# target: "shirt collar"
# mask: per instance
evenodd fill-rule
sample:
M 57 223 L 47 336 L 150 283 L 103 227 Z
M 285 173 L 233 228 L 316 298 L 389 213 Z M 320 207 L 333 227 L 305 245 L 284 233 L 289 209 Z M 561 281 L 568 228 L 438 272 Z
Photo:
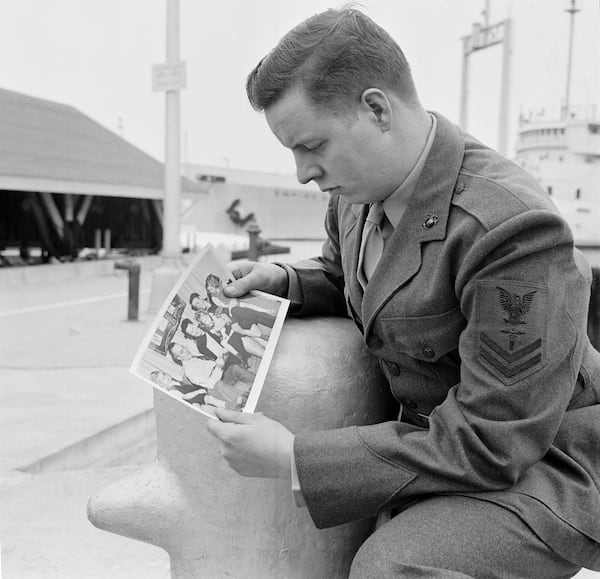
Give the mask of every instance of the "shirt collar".
M 406 204 L 406 200 L 411 197 L 424 167 L 433 144 L 434 138 L 436 133 L 437 121 L 435 116 L 429 113 L 431 121 L 431 126 L 427 140 L 415 164 L 400 186 L 383 202 L 383 207 L 387 218 L 395 229 L 398 225 L 403 214 Z

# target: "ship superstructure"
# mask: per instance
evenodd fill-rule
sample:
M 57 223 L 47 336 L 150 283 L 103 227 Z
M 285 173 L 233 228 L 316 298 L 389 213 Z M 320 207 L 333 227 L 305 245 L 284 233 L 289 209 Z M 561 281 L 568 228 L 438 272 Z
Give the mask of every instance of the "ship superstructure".
M 518 137 L 515 147 L 515 161 L 537 179 L 546 190 L 573 230 L 576 245 L 580 247 L 600 247 L 600 120 L 594 106 L 586 109 L 570 105 L 570 92 L 575 16 L 578 11 L 575 0 L 571 0 L 570 6 L 567 10 L 570 16 L 570 32 L 565 94 L 558 118 L 549 118 L 543 114 L 536 116 L 520 116 Z
M 516 162 L 536 178 L 546 190 L 572 227 L 576 243 L 580 246 L 600 246 L 600 121 L 591 114 L 580 116 L 572 111 L 567 118 L 552 120 L 542 118 L 532 119 L 522 118 L 516 146 Z

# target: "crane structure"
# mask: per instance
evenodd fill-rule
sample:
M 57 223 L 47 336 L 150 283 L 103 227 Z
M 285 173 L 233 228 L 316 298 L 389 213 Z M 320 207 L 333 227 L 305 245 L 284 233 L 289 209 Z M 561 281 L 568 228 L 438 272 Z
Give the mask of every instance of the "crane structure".
M 462 75 L 459 124 L 466 131 L 468 122 L 469 68 L 469 56 L 476 52 L 501 43 L 503 48 L 500 92 L 499 129 L 498 136 L 498 150 L 506 156 L 508 144 L 510 87 L 511 73 L 512 41 L 512 20 L 508 18 L 494 24 L 489 24 L 490 2 L 486 0 L 483 16 L 483 23 L 473 23 L 471 34 L 462 37 Z

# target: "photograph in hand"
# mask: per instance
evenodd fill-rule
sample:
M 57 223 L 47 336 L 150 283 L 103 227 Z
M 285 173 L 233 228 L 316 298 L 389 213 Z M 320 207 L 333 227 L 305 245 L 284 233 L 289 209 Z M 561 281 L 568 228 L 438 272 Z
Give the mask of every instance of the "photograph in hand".
M 255 290 L 240 298 L 232 298 L 225 295 L 223 288 L 233 280 L 232 274 L 209 245 L 195 258 L 182 275 L 159 310 L 138 350 L 130 369 L 132 373 L 190 407 L 210 417 L 216 417 L 214 412 L 217 407 L 246 412 L 254 412 L 289 305 L 288 300 Z

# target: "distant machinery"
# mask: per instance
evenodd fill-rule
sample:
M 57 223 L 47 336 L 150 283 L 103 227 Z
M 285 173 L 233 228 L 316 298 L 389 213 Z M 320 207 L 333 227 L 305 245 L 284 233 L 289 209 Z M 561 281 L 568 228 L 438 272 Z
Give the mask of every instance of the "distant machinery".
M 255 214 L 252 212 L 248 212 L 243 206 L 239 198 L 233 201 L 226 211 L 233 223 L 242 227 L 249 223 L 251 221 L 255 219 Z
M 483 15 L 483 23 L 473 23 L 471 34 L 462 37 L 463 45 L 463 57 L 459 123 L 463 130 L 467 130 L 468 122 L 469 56 L 475 52 L 501 43 L 503 47 L 501 86 L 500 91 L 500 100 L 498 146 L 499 151 L 506 156 L 508 147 L 509 111 L 511 68 L 512 44 L 512 19 L 506 19 L 492 25 L 489 24 L 490 0 L 486 0 Z

